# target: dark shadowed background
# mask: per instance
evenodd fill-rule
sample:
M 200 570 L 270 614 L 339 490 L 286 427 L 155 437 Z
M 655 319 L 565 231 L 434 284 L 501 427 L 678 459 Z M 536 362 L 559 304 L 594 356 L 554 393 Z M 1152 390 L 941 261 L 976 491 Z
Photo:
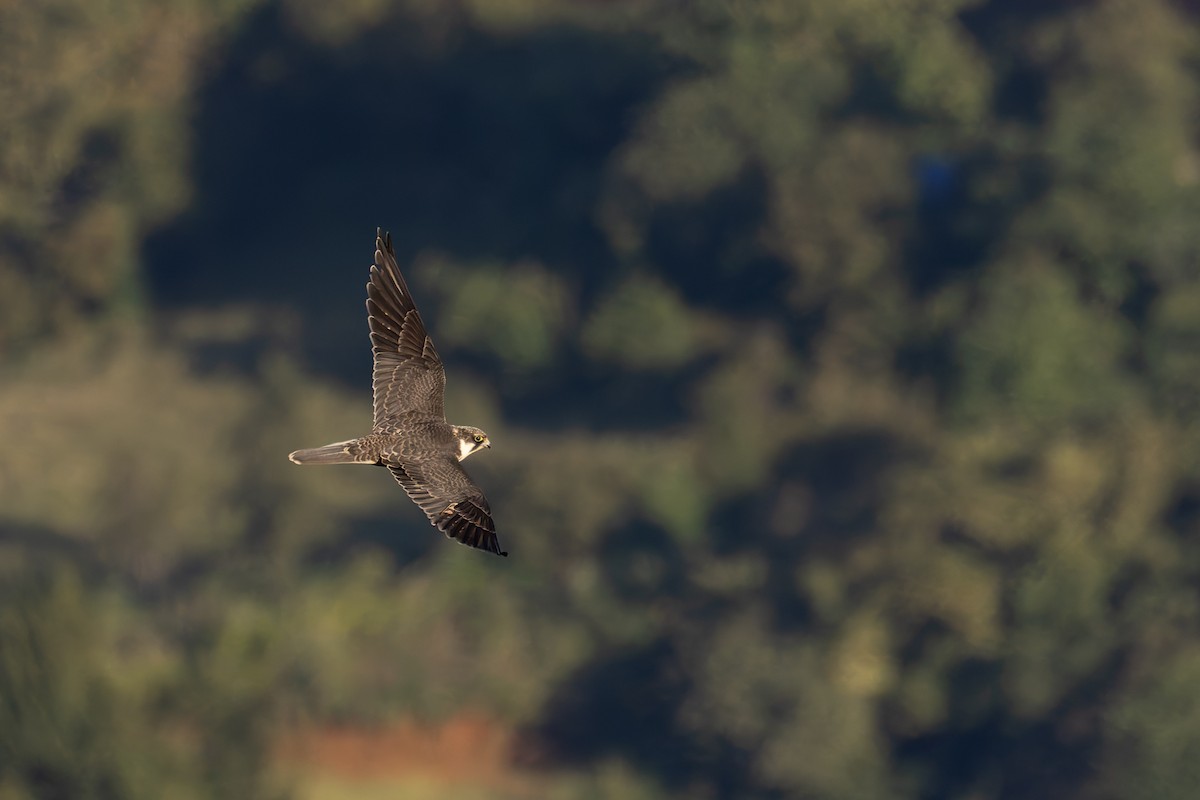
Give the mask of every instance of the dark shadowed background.
M 1184 0 L 590 0 L 48 0 L 0 3 L 0 800 L 524 798 L 1104 800 L 1193 798 L 1200 778 L 1200 9 Z M 376 225 L 390 229 L 413 292 L 448 367 L 448 417 L 487 429 L 495 447 L 467 464 L 491 499 L 507 561 L 444 541 L 382 469 L 296 469 L 287 452 L 365 433 L 371 418 L 364 289 Z

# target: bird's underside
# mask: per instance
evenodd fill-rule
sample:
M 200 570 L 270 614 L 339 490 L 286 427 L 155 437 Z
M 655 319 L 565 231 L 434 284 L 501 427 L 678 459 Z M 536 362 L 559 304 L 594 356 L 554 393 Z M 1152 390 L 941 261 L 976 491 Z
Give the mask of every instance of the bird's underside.
M 291 453 L 289 457 L 296 464 L 363 464 L 386 466 L 410 498 L 424 511 L 430 522 L 448 537 L 475 548 L 507 557 L 499 546 L 487 499 L 458 462 L 477 450 L 491 446 L 487 436 L 479 429 L 448 424 L 444 417 L 445 370 L 398 268 L 389 235 L 377 232 L 375 263 L 370 269 L 367 306 L 374 361 L 373 380 L 374 420 L 372 433 L 360 438 Z

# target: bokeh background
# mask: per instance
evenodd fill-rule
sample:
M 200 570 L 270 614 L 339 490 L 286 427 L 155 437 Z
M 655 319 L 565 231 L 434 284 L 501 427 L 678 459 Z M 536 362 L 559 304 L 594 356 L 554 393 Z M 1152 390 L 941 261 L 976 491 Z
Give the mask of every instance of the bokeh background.
M 1200 771 L 1200 6 L 1175 0 L 4 0 L 0 12 L 0 790 L 2 800 L 537 798 L 1100 800 L 1195 798 Z M 468 464 L 490 497 L 509 560 L 445 542 L 382 470 L 293 468 L 288 451 L 355 436 L 369 427 L 369 358 L 363 291 L 376 225 L 388 228 L 449 371 L 449 419 L 488 429 L 496 447 Z

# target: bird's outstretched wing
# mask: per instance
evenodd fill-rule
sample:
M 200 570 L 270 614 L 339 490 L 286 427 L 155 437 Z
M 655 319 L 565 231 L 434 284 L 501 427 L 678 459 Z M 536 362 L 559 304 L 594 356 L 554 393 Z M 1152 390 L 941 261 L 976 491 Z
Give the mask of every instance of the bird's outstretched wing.
M 460 464 L 451 457 L 439 457 L 434 460 L 387 465 L 390 471 L 412 500 L 425 512 L 431 523 L 447 536 L 464 544 L 502 556 L 509 555 L 500 549 L 489 505 L 483 493 L 472 481 Z
M 421 319 L 405 281 L 398 267 L 390 236 L 378 228 L 374 258 L 367 287 L 367 310 L 373 354 L 374 431 L 389 432 L 399 418 L 412 412 L 444 420 L 445 373 L 443 365 Z

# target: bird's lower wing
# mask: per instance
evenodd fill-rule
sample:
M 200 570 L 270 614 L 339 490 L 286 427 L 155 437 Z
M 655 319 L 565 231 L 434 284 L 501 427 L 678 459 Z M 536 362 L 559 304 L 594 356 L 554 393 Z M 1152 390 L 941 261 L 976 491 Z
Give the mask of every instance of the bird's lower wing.
M 411 499 L 425 512 L 431 523 L 448 537 L 470 546 L 502 556 L 509 555 L 500 549 L 489 506 L 483 493 L 472 481 L 457 461 L 448 457 L 431 461 L 388 465 L 389 470 Z

